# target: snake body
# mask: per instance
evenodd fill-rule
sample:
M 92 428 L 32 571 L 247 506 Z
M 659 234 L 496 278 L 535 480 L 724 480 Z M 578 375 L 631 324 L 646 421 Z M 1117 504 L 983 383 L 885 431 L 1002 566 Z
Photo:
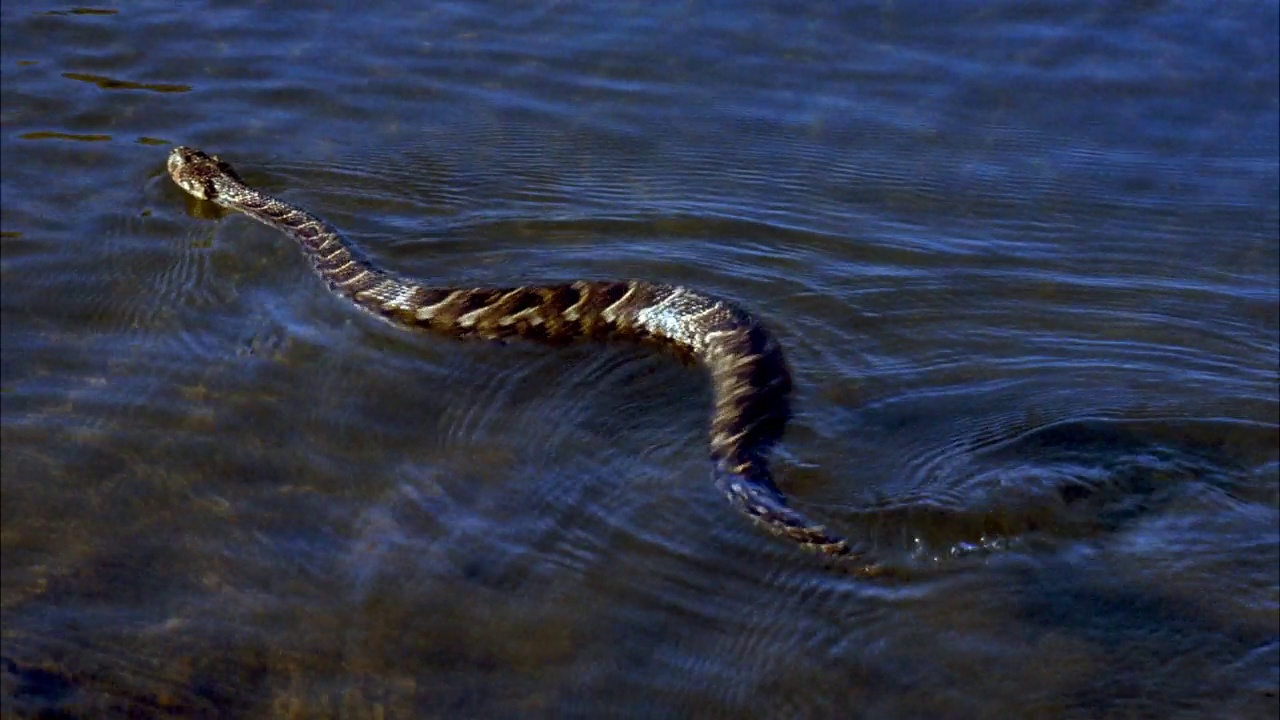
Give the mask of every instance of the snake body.
M 249 187 L 226 162 L 195 149 L 177 146 L 168 157 L 168 172 L 176 184 L 192 196 L 239 212 L 276 229 L 296 241 L 331 290 L 365 310 L 402 327 L 461 337 L 497 338 L 520 337 L 550 343 L 595 339 L 651 342 L 693 358 L 708 370 L 714 396 L 709 432 L 713 480 L 736 509 L 774 533 L 821 554 L 850 559 L 865 574 L 876 574 L 878 566 L 843 538 L 832 534 L 790 507 L 770 475 L 766 451 L 780 436 L 789 417 L 790 375 L 779 343 L 752 315 L 730 302 L 680 286 L 641 281 L 582 281 L 554 285 L 499 288 L 426 287 L 393 275 L 360 256 L 334 226 L 301 208 Z

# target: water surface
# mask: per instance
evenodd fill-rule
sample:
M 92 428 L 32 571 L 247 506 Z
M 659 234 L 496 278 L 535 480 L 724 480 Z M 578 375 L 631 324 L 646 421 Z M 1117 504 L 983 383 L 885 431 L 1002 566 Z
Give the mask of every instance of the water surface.
M 423 11 L 376 3 L 352 9 L 234 3 L 84 7 L 9 1 L 0 12 L 1 327 L 0 600 L 4 712 L 20 716 L 469 717 L 1273 717 L 1280 685 L 1280 370 L 1280 48 L 1277 4 L 891 3 L 438 3 Z M 640 348 L 467 343 L 399 332 L 333 298 L 279 233 L 187 198 L 163 173 L 167 149 L 180 142 L 223 155 L 252 183 L 326 216 L 380 263 L 431 284 L 505 284 L 630 276 L 690 285 L 749 306 L 782 340 L 796 380 L 796 413 L 773 466 L 797 506 L 913 570 L 911 582 L 853 578 L 750 526 L 714 490 L 706 458 L 707 385 L 697 371 Z

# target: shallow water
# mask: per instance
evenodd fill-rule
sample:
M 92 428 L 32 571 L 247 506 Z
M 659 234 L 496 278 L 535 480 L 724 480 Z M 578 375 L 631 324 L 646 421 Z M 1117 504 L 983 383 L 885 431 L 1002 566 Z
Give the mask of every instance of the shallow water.
M 798 8 L 767 3 L 545 4 L 453 2 L 416 12 L 374 3 L 359 11 L 221 3 L 180 7 L 144 2 L 97 9 L 11 1 L 2 11 L 0 506 L 3 712 L 14 715 L 324 717 L 1273 717 L 1280 685 L 1280 368 L 1280 72 L 1277 5 L 894 3 Z M 288 240 L 269 229 L 188 199 L 164 174 L 165 153 L 178 142 L 222 154 L 252 183 L 326 216 L 380 263 L 429 283 L 510 284 L 624 276 L 687 284 L 749 306 L 782 340 L 796 380 L 796 414 L 772 465 L 795 505 L 911 569 L 908 581 L 853 578 L 750 526 L 715 492 L 706 462 L 706 382 L 697 371 L 639 348 L 453 342 L 389 328 L 329 295 Z

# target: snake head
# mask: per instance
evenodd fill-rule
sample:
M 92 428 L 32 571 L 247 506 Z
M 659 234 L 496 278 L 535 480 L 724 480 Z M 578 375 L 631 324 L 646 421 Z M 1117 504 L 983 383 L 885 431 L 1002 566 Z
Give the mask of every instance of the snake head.
M 219 183 L 225 183 L 228 178 L 240 182 L 240 178 L 231 167 L 216 156 L 212 156 L 193 148 L 178 146 L 173 149 L 168 157 L 167 168 L 170 176 L 177 185 L 190 194 L 202 200 L 215 201 L 221 193 Z

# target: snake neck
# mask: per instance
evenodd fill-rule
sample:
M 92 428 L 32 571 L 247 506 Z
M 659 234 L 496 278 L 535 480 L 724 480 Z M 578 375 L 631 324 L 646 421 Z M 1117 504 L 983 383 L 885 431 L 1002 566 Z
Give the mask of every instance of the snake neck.
M 245 185 L 235 178 L 223 176 L 215 183 L 216 193 L 211 199 L 222 206 L 242 213 L 285 234 L 298 243 L 315 269 L 330 285 L 333 290 L 353 299 L 357 293 L 366 290 L 378 281 L 393 279 L 390 274 L 378 268 L 358 254 L 337 228 L 303 209 Z

